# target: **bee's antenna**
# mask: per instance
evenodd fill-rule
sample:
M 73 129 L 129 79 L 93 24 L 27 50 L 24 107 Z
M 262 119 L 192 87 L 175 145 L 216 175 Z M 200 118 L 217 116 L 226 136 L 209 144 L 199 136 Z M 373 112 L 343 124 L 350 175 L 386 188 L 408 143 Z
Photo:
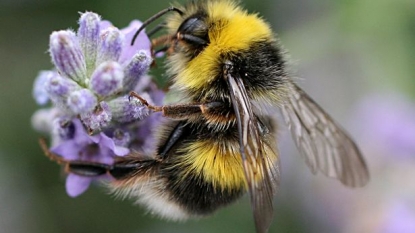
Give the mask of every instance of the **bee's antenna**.
M 140 32 L 148 25 L 165 14 L 171 11 L 174 11 L 180 14 L 181 15 L 183 15 L 183 12 L 179 9 L 175 7 L 171 6 L 159 12 L 148 19 L 144 22 L 134 35 L 133 39 L 132 37 L 131 45 L 134 45 L 134 43 Z
M 154 28 L 147 32 L 147 36 L 150 37 L 154 34 L 158 32 L 158 31 L 166 26 L 166 23 L 161 23 L 159 24 Z

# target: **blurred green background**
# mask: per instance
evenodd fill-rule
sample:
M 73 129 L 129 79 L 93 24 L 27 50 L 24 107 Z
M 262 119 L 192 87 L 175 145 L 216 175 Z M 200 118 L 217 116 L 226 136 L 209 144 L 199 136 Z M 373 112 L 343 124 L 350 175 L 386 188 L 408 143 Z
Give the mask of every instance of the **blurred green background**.
M 415 0 L 340 0 L 336 1 L 322 0 L 263 1 L 245 0 L 242 4 L 252 12 L 258 12 L 269 21 L 291 55 L 292 69 L 300 78 L 298 82 L 311 96 L 348 129 L 361 147 L 371 171 L 371 181 L 366 187 L 354 190 L 345 188 L 338 181 L 312 175 L 293 146 L 289 136 L 281 130 L 280 145 L 282 165 L 282 182 L 279 193 L 276 197 L 275 218 L 269 232 L 415 232 Z M 230 207 L 220 210 L 212 217 L 180 223 L 170 222 L 153 217 L 129 200 L 118 200 L 107 194 L 106 190 L 96 184 L 81 196 L 74 199 L 67 196 L 60 167 L 46 158 L 42 153 L 36 140 L 40 135 L 31 128 L 30 117 L 38 107 L 32 98 L 32 84 L 39 71 L 52 68 L 48 51 L 49 36 L 52 31 L 69 28 L 76 29 L 79 12 L 94 11 L 120 28 L 126 27 L 133 18 L 144 20 L 169 5 L 166 1 L 158 0 L 149 1 L 103 0 L 84 1 L 44 0 L 0 0 L 0 71 L 0 85 L 0 232 L 7 232 L 186 232 L 253 232 L 254 228 L 249 203 L 246 197 Z

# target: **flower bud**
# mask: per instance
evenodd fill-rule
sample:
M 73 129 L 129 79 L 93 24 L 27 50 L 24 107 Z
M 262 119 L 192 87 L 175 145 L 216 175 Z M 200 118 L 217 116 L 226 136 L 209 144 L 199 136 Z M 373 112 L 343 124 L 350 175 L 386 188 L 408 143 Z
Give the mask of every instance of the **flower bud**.
M 152 62 L 152 57 L 143 50 L 140 51 L 135 55 L 134 56 L 128 65 L 124 68 L 125 76 L 123 83 L 123 86 L 124 90 L 128 91 L 134 89 L 140 78 L 142 76 L 147 72 Z
M 116 62 L 112 61 L 108 61 L 101 64 L 94 72 L 91 77 L 90 86 L 93 91 L 99 95 L 104 96 L 109 96 L 121 90 L 122 86 L 122 82 L 124 77 L 123 68 Z
M 147 107 L 143 106 L 143 105 L 139 100 L 135 98 L 131 98 L 130 101 L 128 96 L 123 96 L 125 97 L 120 97 L 112 100 L 108 102 L 108 104 L 111 110 L 113 119 L 114 121 L 123 123 L 130 122 L 136 120 L 141 119 L 149 115 L 149 111 Z M 148 101 L 149 97 L 148 94 L 147 96 L 145 93 L 142 97 L 147 99 Z
M 79 42 L 85 57 L 86 66 L 88 75 L 92 72 L 95 66 L 97 55 L 98 45 L 99 41 L 100 25 L 100 16 L 94 13 L 90 12 L 86 12 L 81 15 L 79 22 L 79 28 L 77 33 L 79 40 Z
M 97 104 L 97 99 L 96 97 L 90 90 L 86 89 L 82 89 L 71 93 L 68 98 L 67 103 L 67 104 L 72 111 L 72 112 L 76 114 L 80 114 L 87 113 L 93 111 L 95 107 Z
M 70 78 L 78 83 L 83 84 L 86 77 L 86 68 L 85 59 L 78 41 L 75 34 L 71 31 L 68 30 L 64 31 L 53 32 L 50 37 L 50 53 L 52 61 L 60 73 L 65 76 Z
M 49 78 L 54 75 L 55 72 L 51 71 L 41 71 L 35 80 L 33 90 L 33 96 L 37 104 L 42 105 L 46 105 L 49 100 L 49 95 L 45 88 L 45 86 Z
M 107 103 L 103 101 L 100 104 L 100 108 L 99 108 L 92 112 L 88 112 L 84 114 L 81 114 L 81 119 L 85 126 L 89 128 L 92 132 L 95 132 L 103 129 L 107 127 L 111 121 L 112 117 L 112 114 L 110 109 Z
M 117 28 L 113 27 L 109 27 L 109 28 L 102 32 L 100 36 L 100 41 L 98 47 L 98 52 L 97 57 L 96 66 L 100 65 L 102 62 L 107 61 L 118 61 L 119 58 L 122 50 L 122 47 L 123 37 L 121 33 Z
M 71 79 L 65 78 L 61 76 L 57 73 L 52 71 L 48 75 L 48 79 L 47 79 L 44 87 L 46 92 L 48 93 L 49 97 L 56 106 L 62 109 L 67 109 L 66 103 L 68 98 L 69 94 L 77 90 L 81 89 L 81 87 Z

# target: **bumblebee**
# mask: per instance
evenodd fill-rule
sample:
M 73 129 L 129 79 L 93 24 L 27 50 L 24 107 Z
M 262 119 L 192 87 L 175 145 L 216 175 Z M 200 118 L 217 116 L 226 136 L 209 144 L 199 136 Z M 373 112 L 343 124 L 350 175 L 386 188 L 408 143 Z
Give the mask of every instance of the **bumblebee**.
M 178 220 L 207 215 L 249 193 L 257 233 L 267 232 L 273 217 L 273 199 L 278 187 L 280 174 L 276 135 L 275 113 L 269 108 L 279 108 L 287 125 L 290 129 L 296 145 L 314 174 L 318 171 L 337 179 L 346 186 L 355 187 L 366 185 L 369 177 L 367 167 L 357 146 L 344 130 L 296 84 L 286 70 L 285 52 L 268 24 L 256 14 L 249 13 L 230 0 L 201 0 L 188 2 L 185 6 L 169 7 L 145 21 L 136 36 L 149 24 L 166 13 L 171 12 L 163 24 L 155 28 L 149 35 L 165 27 L 167 34 L 153 40 L 153 46 L 167 53 L 166 71 L 172 82 L 171 90 L 183 94 L 184 99 L 175 105 L 153 106 L 135 93 L 130 94 L 154 112 L 161 112 L 167 120 L 160 126 L 157 148 L 153 155 L 145 157 L 135 154 L 118 158 L 113 166 L 79 161 L 65 161 L 69 171 L 79 175 L 92 176 L 107 173 L 116 178 L 110 185 L 116 193 L 136 199 L 153 213 L 169 219 Z

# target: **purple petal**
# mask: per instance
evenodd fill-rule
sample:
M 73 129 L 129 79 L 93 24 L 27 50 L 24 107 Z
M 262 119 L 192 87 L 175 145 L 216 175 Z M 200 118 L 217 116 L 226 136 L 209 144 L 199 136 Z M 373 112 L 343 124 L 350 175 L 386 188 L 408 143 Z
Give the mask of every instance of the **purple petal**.
M 103 31 L 107 29 L 108 28 L 113 26 L 111 22 L 107 20 L 101 20 L 99 23 L 100 30 Z
M 150 96 L 153 101 L 154 104 L 158 105 L 162 105 L 164 101 L 165 96 L 165 92 L 159 89 L 155 83 L 152 80 L 151 76 L 145 75 L 143 75 L 140 79 L 136 85 L 133 90 L 137 93 L 140 93 L 147 92 Z
M 165 96 L 165 92 L 157 88 L 157 87 L 155 83 L 150 83 L 148 92 L 150 96 L 153 101 L 154 104 L 158 105 L 162 105 L 164 101 Z
M 55 154 L 62 156 L 65 159 L 70 161 L 79 159 L 79 153 L 82 148 L 83 150 L 83 147 L 81 147 L 73 140 L 68 140 L 60 143 L 54 147 L 51 148 L 50 151 Z
M 152 77 L 148 75 L 143 75 L 138 81 L 136 85 L 133 89 L 136 93 L 141 93 L 145 92 L 145 91 L 149 86 L 152 82 Z
M 114 164 L 114 152 L 109 148 L 105 146 L 103 142 L 102 142 L 98 144 L 100 153 L 95 156 L 93 160 L 95 162 L 111 165 Z
M 85 192 L 88 188 L 89 187 L 92 180 L 92 178 L 90 177 L 84 177 L 73 174 L 69 174 L 66 180 L 66 191 L 68 195 L 72 197 L 76 197 Z
M 127 148 L 120 146 L 118 146 L 114 144 L 114 147 L 112 149 L 117 156 L 124 156 L 130 153 L 130 150 Z
M 143 50 L 147 51 L 148 54 L 151 54 L 150 50 L 151 46 L 151 42 L 144 30 L 137 37 L 133 46 L 131 46 L 131 42 L 133 37 L 137 30 L 142 24 L 139 20 L 133 20 L 129 25 L 129 26 L 121 30 L 121 31 L 125 36 L 125 38 L 123 44 L 123 49 L 119 60 L 121 64 L 126 63 L 124 62 L 129 62 L 132 58 L 138 51 Z
M 79 148 L 80 147 L 84 147 L 89 144 L 91 144 L 93 143 L 92 136 L 89 135 L 85 130 L 80 120 L 78 119 L 74 119 L 73 122 L 75 126 L 75 135 L 73 140 L 75 141 Z
M 156 141 L 154 133 L 154 129 L 158 127 L 155 126 L 159 125 L 163 117 L 160 113 L 156 113 L 152 114 L 141 122 L 136 134 L 136 136 L 142 144 L 136 146 L 142 149 L 145 154 L 151 154 L 155 148 L 156 146 Z
M 100 138 L 99 144 L 102 146 L 109 148 L 115 155 L 119 156 L 123 156 L 127 155 L 130 151 L 129 149 L 124 147 L 118 146 L 115 145 L 114 140 L 103 133 L 100 133 L 101 137 Z

